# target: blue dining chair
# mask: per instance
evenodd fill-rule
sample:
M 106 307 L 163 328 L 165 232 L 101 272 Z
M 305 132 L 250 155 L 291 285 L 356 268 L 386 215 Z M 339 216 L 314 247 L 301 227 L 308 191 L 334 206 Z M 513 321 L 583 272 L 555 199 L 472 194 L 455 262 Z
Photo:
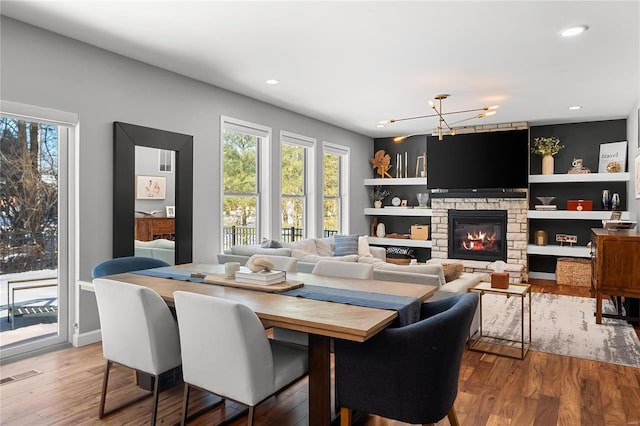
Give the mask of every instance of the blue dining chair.
M 126 256 L 107 260 L 95 266 L 92 270 L 92 278 L 97 278 L 105 276 L 139 270 L 170 266 L 169 264 L 161 260 L 152 258 L 144 257 Z
M 352 409 L 412 424 L 435 424 L 447 415 L 451 425 L 459 425 L 454 405 L 458 389 L 459 372 L 471 322 L 478 303 L 478 295 L 474 293 L 464 293 L 422 305 L 421 318 L 418 322 L 398 328 L 388 328 L 363 343 L 335 339 L 335 373 L 337 388 L 337 399 L 341 412 L 341 425 L 351 425 Z

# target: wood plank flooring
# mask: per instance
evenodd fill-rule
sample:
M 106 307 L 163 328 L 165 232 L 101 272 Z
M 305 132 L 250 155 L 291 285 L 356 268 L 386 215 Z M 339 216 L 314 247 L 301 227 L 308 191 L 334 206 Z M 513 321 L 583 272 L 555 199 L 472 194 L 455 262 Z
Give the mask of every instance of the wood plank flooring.
M 461 424 L 466 426 L 487 425 L 569 425 L 640 425 L 640 369 L 531 351 L 524 360 L 520 360 L 467 351 L 462 363 L 456 407 Z M 97 416 L 104 362 L 100 343 L 78 348 L 65 349 L 1 366 L 1 378 L 35 369 L 42 373 L 0 386 L 0 425 L 144 425 L 150 421 L 151 398 L 145 400 L 100 420 Z M 306 378 L 258 406 L 256 425 L 308 425 L 307 411 L 308 384 Z M 117 366 L 111 376 L 107 409 L 141 392 L 134 383 L 131 371 Z M 179 421 L 182 401 L 182 385 L 161 392 L 158 424 L 173 424 Z M 210 425 L 219 423 L 225 416 L 236 413 L 244 407 L 238 404 L 228 402 L 188 423 L 192 425 Z M 534 291 L 589 297 L 588 289 L 538 281 L 532 283 Z M 370 416 L 360 423 L 369 426 L 398 425 L 402 423 Z M 194 391 L 193 410 L 211 401 L 207 395 Z M 247 424 L 242 418 L 229 423 L 234 426 Z M 438 425 L 449 425 L 445 417 Z

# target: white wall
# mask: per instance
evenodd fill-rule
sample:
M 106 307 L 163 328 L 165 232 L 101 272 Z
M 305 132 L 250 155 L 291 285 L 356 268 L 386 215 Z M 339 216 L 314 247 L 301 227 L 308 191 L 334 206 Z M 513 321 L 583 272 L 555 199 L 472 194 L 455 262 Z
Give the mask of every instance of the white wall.
M 629 169 L 631 178 L 628 187 L 628 205 L 631 220 L 636 220 L 640 225 L 640 200 L 635 199 L 636 183 L 640 170 L 636 170 L 635 165 L 636 156 L 640 154 L 640 98 L 627 118 L 627 120 L 628 156 Z
M 283 130 L 317 139 L 344 145 L 351 148 L 350 217 L 352 233 L 368 234 L 368 226 L 363 219 L 363 209 L 369 203 L 362 179 L 371 175 L 368 159 L 372 153 L 373 139 L 307 117 L 108 52 L 2 16 L 0 24 L 1 98 L 5 100 L 77 113 L 80 118 L 79 161 L 79 279 L 89 281 L 91 268 L 98 263 L 112 257 L 112 213 L 113 121 L 120 121 L 194 136 L 194 156 L 193 261 L 214 263 L 220 250 L 219 161 L 220 116 L 224 115 L 271 127 L 275 138 Z M 274 169 L 273 183 L 279 184 L 279 168 Z M 279 158 L 278 144 L 274 143 L 273 158 Z M 92 314 L 81 310 L 77 315 Z

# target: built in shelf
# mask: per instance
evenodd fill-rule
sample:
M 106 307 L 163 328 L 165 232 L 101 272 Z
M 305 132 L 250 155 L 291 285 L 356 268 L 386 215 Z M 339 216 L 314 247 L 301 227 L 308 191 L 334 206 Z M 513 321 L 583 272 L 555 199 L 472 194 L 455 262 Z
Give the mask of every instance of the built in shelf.
M 529 244 L 527 252 L 529 254 L 539 255 L 560 256 L 571 257 L 590 258 L 590 248 L 585 246 L 572 246 L 548 245 L 542 246 Z
M 393 185 L 413 185 L 417 186 L 421 185 L 426 187 L 427 183 L 427 177 L 417 177 L 415 178 L 380 178 L 364 179 L 364 186 Z
M 403 216 L 424 217 L 428 217 L 432 216 L 433 209 L 399 208 L 381 208 L 364 208 L 364 214 L 368 216 Z
M 541 210 L 528 210 L 528 219 L 562 219 L 585 220 L 608 220 L 611 216 L 611 211 L 580 211 L 558 210 L 547 211 Z M 629 220 L 629 211 L 623 211 L 621 218 L 623 220 Z
M 616 182 L 614 181 L 627 182 L 630 180 L 630 173 L 626 172 L 621 173 L 597 173 L 575 174 L 563 174 L 541 175 L 529 175 L 529 183 L 548 183 L 571 182 Z
M 409 239 L 389 238 L 369 237 L 369 244 L 373 245 L 394 246 L 412 247 L 427 248 L 432 248 L 432 240 L 415 240 Z

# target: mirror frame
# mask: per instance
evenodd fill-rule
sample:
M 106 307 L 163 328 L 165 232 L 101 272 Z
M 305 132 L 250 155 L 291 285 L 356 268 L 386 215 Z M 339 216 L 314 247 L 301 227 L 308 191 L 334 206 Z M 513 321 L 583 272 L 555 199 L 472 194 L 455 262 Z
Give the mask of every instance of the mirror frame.
M 192 263 L 193 211 L 193 136 L 120 122 L 113 122 L 114 147 L 113 166 L 113 257 L 134 256 L 135 202 L 135 146 L 141 146 L 175 151 L 175 206 L 176 210 L 175 221 L 175 264 Z

